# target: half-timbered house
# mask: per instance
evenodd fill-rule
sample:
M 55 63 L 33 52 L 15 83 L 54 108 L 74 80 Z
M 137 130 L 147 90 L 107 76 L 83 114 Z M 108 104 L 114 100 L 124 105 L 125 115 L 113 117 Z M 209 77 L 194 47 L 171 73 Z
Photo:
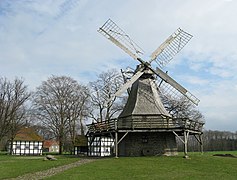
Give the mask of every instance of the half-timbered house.
M 45 140 L 43 143 L 43 151 L 45 152 L 49 152 L 58 153 L 59 151 L 59 143 L 57 141 L 53 140 Z
M 13 140 L 12 145 L 10 141 L 9 144 L 9 154 L 16 155 L 42 155 L 43 142 L 43 138 L 35 132 L 33 128 L 29 127 L 22 127 L 17 133 L 14 139 Z

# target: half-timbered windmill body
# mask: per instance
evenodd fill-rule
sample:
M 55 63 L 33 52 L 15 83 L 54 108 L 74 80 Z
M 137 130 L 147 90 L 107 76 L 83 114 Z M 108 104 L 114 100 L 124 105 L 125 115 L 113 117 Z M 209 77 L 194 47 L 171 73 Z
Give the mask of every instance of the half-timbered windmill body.
M 87 135 L 89 139 L 89 155 L 103 155 L 101 144 L 106 144 L 106 152 L 112 152 L 114 150 L 115 156 L 124 156 L 169 155 L 176 155 L 177 153 L 176 137 L 180 139 L 184 144 L 185 148 L 185 155 L 187 155 L 187 144 L 189 135 L 194 135 L 200 144 L 202 146 L 202 139 L 201 139 L 203 123 L 199 122 L 195 122 L 187 118 L 174 118 L 168 113 L 163 104 L 160 97 L 160 89 L 164 84 L 167 89 L 171 89 L 190 100 L 193 103 L 197 105 L 199 100 L 171 77 L 160 69 L 173 58 L 188 42 L 193 36 L 179 28 L 163 43 L 153 52 L 149 61 L 142 60 L 140 56 L 143 52 L 139 46 L 131 40 L 129 36 L 112 21 L 109 19 L 98 31 L 112 42 L 123 50 L 139 63 L 139 64 L 131 77 L 125 83 L 114 95 L 111 99 L 124 93 L 130 87 L 130 91 L 127 102 L 118 118 L 113 120 L 88 125 L 88 131 Z M 158 77 L 161 83 L 158 87 L 156 82 Z M 152 62 L 157 64 L 156 68 L 152 68 Z M 96 149 L 97 153 L 92 152 Z M 107 138 L 107 142 L 103 140 Z

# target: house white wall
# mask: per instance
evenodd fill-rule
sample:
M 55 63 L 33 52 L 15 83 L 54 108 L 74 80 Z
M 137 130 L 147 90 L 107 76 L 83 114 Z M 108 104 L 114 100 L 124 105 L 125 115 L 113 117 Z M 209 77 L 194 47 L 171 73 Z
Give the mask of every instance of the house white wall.
M 13 145 L 12 154 L 10 151 L 11 147 L 10 149 L 11 144 L 9 144 L 9 146 L 8 150 L 10 154 L 17 155 L 42 155 L 42 151 L 43 143 L 42 141 L 13 141 Z
M 57 144 L 52 144 L 49 148 L 49 152 L 57 152 L 58 154 L 59 150 L 59 145 Z
M 89 154 L 87 155 L 92 156 L 111 156 L 113 154 L 114 140 L 113 138 L 109 137 L 95 137 L 93 141 L 94 142 L 89 142 L 88 140 Z

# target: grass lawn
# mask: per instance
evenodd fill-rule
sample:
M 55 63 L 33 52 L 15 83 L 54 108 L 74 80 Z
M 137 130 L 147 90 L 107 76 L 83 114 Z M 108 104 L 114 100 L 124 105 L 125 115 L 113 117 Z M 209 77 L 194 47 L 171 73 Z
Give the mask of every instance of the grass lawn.
M 0 155 L 0 179 L 12 178 L 15 177 L 28 173 L 35 172 L 66 164 L 68 164 L 79 160 L 79 158 L 74 158 L 71 156 L 57 156 L 55 157 L 59 160 L 55 161 L 43 161 L 44 157 L 45 156 L 18 156 L 4 155 Z
M 237 179 L 237 158 L 223 157 L 213 156 L 213 154 L 232 154 L 237 156 L 237 151 L 231 152 L 212 152 L 204 153 L 204 155 L 200 155 L 200 153 L 189 153 L 191 159 L 186 159 L 182 158 L 182 152 L 179 156 L 173 157 L 122 157 L 117 159 L 115 158 L 106 158 L 70 169 L 49 178 L 47 179 L 125 179 L 147 179 L 145 180 L 154 179 L 213 179 L 217 180 L 228 179 L 228 180 Z M 56 156 L 58 160 L 56 161 L 43 161 L 44 156 L 18 156 L 0 155 L 0 179 L 12 178 L 29 173 L 40 171 L 66 164 L 68 164 L 79 160 L 79 157 L 69 156 Z
M 225 179 L 229 180 L 233 179 L 237 180 L 237 158 L 224 157 L 212 156 L 214 154 L 221 153 L 219 154 L 230 153 L 237 156 L 237 151 L 233 152 L 218 152 L 204 153 L 204 155 L 200 155 L 199 153 L 189 153 L 191 159 L 186 159 L 182 158 L 182 155 L 174 157 L 123 157 L 117 159 L 113 158 L 104 159 L 77 167 L 51 177 L 47 179 L 50 179 L 116 179 L 147 179 L 145 180 L 152 179 L 216 179 L 214 180 Z

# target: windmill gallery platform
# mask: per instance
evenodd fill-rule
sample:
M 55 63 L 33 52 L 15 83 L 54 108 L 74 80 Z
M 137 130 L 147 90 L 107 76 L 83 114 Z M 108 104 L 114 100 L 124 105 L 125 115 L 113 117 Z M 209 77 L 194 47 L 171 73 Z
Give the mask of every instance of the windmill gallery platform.
M 109 121 L 103 122 L 93 123 L 88 125 L 88 131 L 87 135 L 89 139 L 88 144 L 89 147 L 88 152 L 89 157 L 90 156 L 134 156 L 166 155 L 169 156 L 173 155 L 177 155 L 176 137 L 183 142 L 184 146 L 184 154 L 186 157 L 188 152 L 187 147 L 188 139 L 189 135 L 194 135 L 196 139 L 200 144 L 200 150 L 203 151 L 202 136 L 202 130 L 204 123 L 198 122 L 193 121 L 189 119 L 180 118 L 174 119 L 167 117 L 162 117 L 158 122 L 156 118 L 148 117 L 145 119 L 145 123 L 139 118 L 134 117 L 132 121 L 128 121 L 124 124 L 122 119 L 113 119 Z
M 88 129 L 87 135 L 88 139 L 88 156 L 106 156 L 115 155 L 115 157 L 122 156 L 132 156 L 165 155 L 169 156 L 177 154 L 177 149 L 176 138 L 183 142 L 184 146 L 184 154 L 187 158 L 187 147 L 189 135 L 194 135 L 200 144 L 200 149 L 202 152 L 202 131 L 204 123 L 198 119 L 192 120 L 185 116 L 176 116 L 167 111 L 162 101 L 161 96 L 162 89 L 161 85 L 165 84 L 168 89 L 172 89 L 179 94 L 197 106 L 200 100 L 193 95 L 166 73 L 161 68 L 173 58 L 189 41 L 193 36 L 180 29 L 175 32 L 153 52 L 149 61 L 144 61 L 140 56 L 142 54 L 142 49 L 134 43 L 126 33 L 116 25 L 110 18 L 98 31 L 109 40 L 133 58 L 140 63 L 132 74 L 133 74 L 117 92 L 110 98 L 113 99 L 119 96 L 131 87 L 126 104 L 117 119 L 108 118 L 104 121 L 94 123 L 87 125 Z M 161 79 L 159 85 L 155 83 L 157 78 Z M 154 69 L 152 64 L 154 61 L 158 65 Z

